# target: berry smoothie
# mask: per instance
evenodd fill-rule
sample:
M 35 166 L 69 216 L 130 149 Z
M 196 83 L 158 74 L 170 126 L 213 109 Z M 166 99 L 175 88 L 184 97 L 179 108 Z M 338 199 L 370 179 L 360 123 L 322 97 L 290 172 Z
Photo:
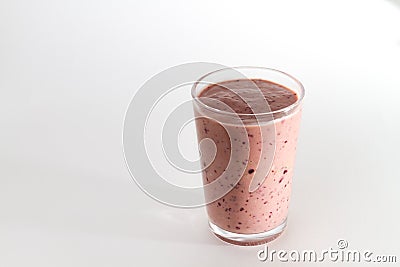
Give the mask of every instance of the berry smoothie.
M 297 93 L 282 85 L 261 79 L 236 79 L 209 85 L 199 93 L 198 97 L 217 101 L 203 101 L 206 106 L 223 111 L 232 111 L 238 114 L 246 114 L 246 119 L 252 118 L 253 110 L 257 110 L 257 106 L 268 104 L 273 117 L 270 122 L 263 124 L 248 123 L 243 119 L 243 126 L 227 126 L 217 119 L 205 115 L 201 108 L 195 108 L 198 141 L 209 137 L 214 143 L 217 150 L 212 162 L 210 158 L 211 151 L 206 148 L 202 150 L 201 157 L 203 168 L 203 183 L 207 185 L 224 175 L 228 177 L 240 177 L 234 182 L 227 180 L 221 187 L 230 186 L 231 190 L 225 195 L 207 205 L 207 212 L 209 216 L 210 225 L 230 234 L 256 234 L 268 232 L 278 227 L 285 227 L 289 204 L 296 148 L 301 112 L 301 104 L 288 114 L 280 115 L 279 111 L 294 105 L 298 101 L 299 97 Z M 255 190 L 250 191 L 250 183 L 264 161 L 264 172 L 258 173 L 264 177 Z M 236 166 L 241 165 L 242 169 L 237 171 L 233 168 L 227 169 L 233 148 L 239 156 L 234 159 Z M 234 134 L 239 131 L 244 132 L 247 136 L 242 140 Z M 228 135 L 226 127 L 231 127 L 230 131 L 234 135 Z M 254 84 L 259 88 L 258 92 L 254 92 Z M 233 241 L 220 236 L 218 236 L 229 242 Z M 205 191 L 206 201 L 209 195 Z M 241 154 L 248 156 L 240 158 Z M 246 102 L 241 98 L 245 96 Z M 240 97 L 236 92 L 240 91 Z

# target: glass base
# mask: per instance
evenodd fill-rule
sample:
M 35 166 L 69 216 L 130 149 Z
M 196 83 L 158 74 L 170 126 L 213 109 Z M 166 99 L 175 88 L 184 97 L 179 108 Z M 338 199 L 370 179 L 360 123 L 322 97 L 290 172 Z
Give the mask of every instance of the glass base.
M 231 244 L 243 246 L 253 246 L 262 244 L 273 241 L 275 239 L 283 232 L 287 224 L 287 219 L 285 219 L 283 223 L 272 229 L 266 232 L 253 234 L 242 234 L 230 232 L 222 229 L 214 224 L 209 222 L 210 229 L 216 236 L 222 240 Z

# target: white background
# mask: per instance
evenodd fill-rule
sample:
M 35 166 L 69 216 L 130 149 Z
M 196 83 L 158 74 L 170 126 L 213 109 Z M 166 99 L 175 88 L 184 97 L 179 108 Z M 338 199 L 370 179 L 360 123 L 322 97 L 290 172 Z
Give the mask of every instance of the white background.
M 399 237 L 400 172 L 398 166 L 400 143 L 399 111 L 400 87 L 400 4 L 398 0 L 352 1 L 348 0 L 320 1 L 93 1 L 86 0 L 58 1 L 1 0 L 0 5 L 0 266 L 247 266 L 272 265 L 257 261 L 257 252 L 261 247 L 244 248 L 225 245 L 208 232 L 206 215 L 203 209 L 174 209 L 154 201 L 139 190 L 126 169 L 122 152 L 122 127 L 125 110 L 136 90 L 153 75 L 169 67 L 186 62 L 207 61 L 231 66 L 250 65 L 278 68 L 294 75 L 302 81 L 306 89 L 306 98 L 299 144 L 288 228 L 281 237 L 269 245 L 269 249 L 334 249 L 339 238 L 347 239 L 350 249 L 370 250 L 378 254 L 396 255 L 400 262 Z M 298 262 L 295 266 L 308 266 Z M 289 263 L 273 263 L 284 266 Z

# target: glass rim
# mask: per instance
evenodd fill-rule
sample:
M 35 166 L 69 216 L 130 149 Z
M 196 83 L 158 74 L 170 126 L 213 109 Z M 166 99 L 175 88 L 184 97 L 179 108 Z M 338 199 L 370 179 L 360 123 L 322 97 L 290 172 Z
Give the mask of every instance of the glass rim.
M 212 71 L 202 76 L 196 81 L 192 87 L 191 92 L 192 99 L 197 103 L 198 103 L 203 107 L 213 112 L 228 115 L 233 115 L 243 117 L 250 116 L 254 117 L 255 116 L 276 115 L 276 114 L 289 112 L 299 106 L 303 99 L 305 94 L 305 90 L 303 85 L 298 79 L 291 75 L 283 71 L 271 68 L 266 67 L 246 66 L 239 66 L 235 67 L 227 67 Z M 273 111 L 258 113 L 237 113 L 226 111 L 211 107 L 200 100 L 196 90 L 203 79 L 215 73 L 224 71 L 225 70 L 232 69 L 240 71 L 242 69 L 250 69 L 265 70 L 274 72 L 282 74 L 290 79 L 296 83 L 299 88 L 299 92 L 294 92 L 298 95 L 298 99 L 293 103 L 283 108 Z M 272 82 L 283 86 L 282 84 L 266 79 L 264 80 Z M 217 83 L 209 83 L 209 85 L 215 84 Z M 258 77 L 258 79 L 262 79 L 262 77 Z M 294 91 L 290 88 L 287 88 L 292 91 Z M 253 78 L 247 78 L 250 79 L 255 79 Z

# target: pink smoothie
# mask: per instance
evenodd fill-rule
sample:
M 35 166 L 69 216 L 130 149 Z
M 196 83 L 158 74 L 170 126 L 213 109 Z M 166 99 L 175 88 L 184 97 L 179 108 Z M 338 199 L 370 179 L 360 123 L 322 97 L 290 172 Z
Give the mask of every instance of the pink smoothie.
M 221 176 L 226 169 L 229 161 L 232 147 L 231 142 L 243 148 L 243 155 L 248 150 L 249 154 L 249 159 L 236 159 L 235 164 L 245 166 L 244 174 L 232 170 L 224 174 L 230 177 L 240 176 L 239 183 L 221 186 L 232 186 L 232 190 L 222 197 L 207 205 L 207 210 L 210 222 L 226 231 L 243 234 L 250 234 L 266 232 L 284 223 L 288 212 L 298 132 L 301 113 L 301 107 L 290 114 L 278 117 L 264 125 L 251 124 L 234 128 L 234 131 L 247 131 L 248 141 L 235 138 L 231 141 L 221 122 L 212 118 L 202 117 L 202 111 L 195 107 L 197 132 L 199 140 L 209 138 L 215 143 L 217 150 L 215 158 L 212 163 L 207 162 L 208 150 L 202 151 L 201 158 L 204 166 L 209 166 L 203 170 L 203 183 L 207 184 L 212 182 Z M 269 103 L 271 111 L 278 111 L 295 103 L 298 98 L 295 92 L 283 86 L 262 79 L 238 79 L 208 86 L 200 93 L 199 97 L 205 97 L 215 99 L 224 103 L 236 112 L 241 113 L 251 114 L 252 110 L 241 98 L 228 88 L 241 90 L 241 94 L 245 94 L 247 100 L 252 102 L 252 107 L 259 105 L 265 105 L 265 101 L 260 101 L 260 95 L 254 92 L 249 83 L 255 83 L 260 89 L 263 97 Z M 265 178 L 256 191 L 249 192 L 249 185 L 255 174 L 260 161 L 267 161 L 272 162 L 271 167 L 265 174 Z M 262 150 L 272 151 L 275 147 L 275 154 L 269 158 L 260 156 Z M 210 102 L 206 104 L 218 110 L 228 110 L 216 102 Z

